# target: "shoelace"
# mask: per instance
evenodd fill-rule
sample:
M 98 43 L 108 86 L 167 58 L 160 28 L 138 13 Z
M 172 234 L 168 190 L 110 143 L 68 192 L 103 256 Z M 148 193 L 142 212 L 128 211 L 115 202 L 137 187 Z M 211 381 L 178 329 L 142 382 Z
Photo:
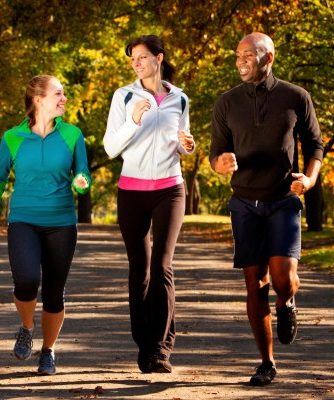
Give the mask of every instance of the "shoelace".
M 31 346 L 32 342 L 32 336 L 30 332 L 28 330 L 24 328 L 20 328 L 18 333 L 17 334 L 17 344 L 22 345 L 26 345 Z
M 274 366 L 266 365 L 262 365 L 257 368 L 256 373 L 258 375 L 266 375 L 270 372 L 273 367 Z
M 54 360 L 51 352 L 43 352 L 41 353 L 40 362 L 40 366 L 48 368 L 50 368 L 54 366 Z

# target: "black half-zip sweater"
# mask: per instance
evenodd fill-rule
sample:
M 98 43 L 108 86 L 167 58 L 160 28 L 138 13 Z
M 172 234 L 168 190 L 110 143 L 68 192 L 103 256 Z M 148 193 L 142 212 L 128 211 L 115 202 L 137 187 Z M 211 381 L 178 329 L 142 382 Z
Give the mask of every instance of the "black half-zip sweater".
M 212 121 L 212 137 L 210 153 L 210 162 L 224 152 L 234 152 L 238 163 L 238 170 L 234 172 L 231 181 L 234 195 L 245 199 L 265 201 L 280 199 L 290 195 L 290 185 L 292 181 L 291 172 L 298 172 L 298 140 L 301 144 L 301 148 L 306 165 L 312 157 L 321 161 L 323 156 L 323 148 L 321 134 L 313 105 L 309 93 L 300 87 L 276 78 L 271 73 L 265 81 L 257 85 L 250 83 L 243 83 L 222 94 L 218 99 L 214 107 Z

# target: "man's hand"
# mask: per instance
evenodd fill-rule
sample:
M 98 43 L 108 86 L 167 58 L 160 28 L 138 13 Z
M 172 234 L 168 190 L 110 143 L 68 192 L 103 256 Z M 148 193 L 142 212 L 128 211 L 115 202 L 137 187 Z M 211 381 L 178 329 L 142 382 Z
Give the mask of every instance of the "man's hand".
M 311 179 L 302 173 L 292 173 L 292 177 L 295 178 L 290 187 L 290 190 L 299 196 L 303 194 L 313 186 Z
M 216 172 L 223 175 L 227 175 L 230 173 L 232 173 L 238 169 L 238 166 L 235 154 L 226 152 L 219 155 L 214 163 L 213 168 Z

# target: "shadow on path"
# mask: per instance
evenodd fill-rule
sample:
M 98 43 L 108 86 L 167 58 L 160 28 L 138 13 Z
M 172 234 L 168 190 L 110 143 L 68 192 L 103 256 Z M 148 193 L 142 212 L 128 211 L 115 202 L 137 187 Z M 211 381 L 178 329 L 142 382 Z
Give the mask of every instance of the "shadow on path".
M 37 354 L 25 363 L 21 363 L 12 356 L 13 336 L 19 323 L 11 298 L 11 278 L 8 267 L 6 237 L 0 236 L 0 341 L 0 399 L 68 399 L 162 399 L 175 400 L 227 399 L 334 399 L 333 361 L 334 357 L 333 330 L 334 320 L 334 276 L 301 267 L 300 274 L 302 285 L 297 298 L 299 325 L 299 333 L 296 342 L 290 346 L 284 346 L 275 341 L 275 351 L 279 374 L 270 387 L 262 388 L 252 388 L 247 385 L 250 376 L 259 362 L 258 353 L 251 334 L 245 311 L 245 289 L 241 271 L 232 269 L 232 248 L 226 244 L 181 234 L 175 257 L 175 272 L 177 311 L 177 340 L 172 359 L 174 370 L 173 374 L 141 374 L 136 367 L 136 348 L 131 338 L 127 298 L 127 261 L 124 246 L 117 226 L 102 226 L 80 225 L 78 244 L 66 291 L 66 319 L 57 347 L 57 375 L 50 377 L 35 376 Z M 41 344 L 40 326 L 37 326 L 33 349 L 38 350 Z M 275 294 L 271 293 L 272 308 Z

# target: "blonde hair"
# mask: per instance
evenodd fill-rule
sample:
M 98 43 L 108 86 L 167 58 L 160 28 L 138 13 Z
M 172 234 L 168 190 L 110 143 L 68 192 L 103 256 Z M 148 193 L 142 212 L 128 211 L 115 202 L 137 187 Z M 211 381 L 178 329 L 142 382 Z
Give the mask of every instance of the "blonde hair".
M 34 103 L 34 96 L 40 96 L 44 97 L 46 95 L 46 91 L 50 80 L 54 78 L 54 76 L 48 75 L 37 75 L 30 80 L 26 89 L 25 96 L 25 105 L 26 115 L 29 119 L 29 127 L 31 128 L 35 125 L 36 121 L 36 117 L 35 115 L 36 111 L 36 107 Z

